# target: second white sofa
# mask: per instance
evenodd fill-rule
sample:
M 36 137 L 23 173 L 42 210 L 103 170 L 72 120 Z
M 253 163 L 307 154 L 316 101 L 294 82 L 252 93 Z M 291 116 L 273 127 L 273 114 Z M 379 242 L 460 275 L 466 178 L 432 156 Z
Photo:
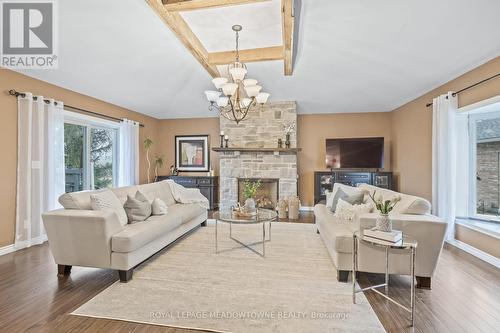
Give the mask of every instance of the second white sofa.
M 159 198 L 167 204 L 168 210 L 166 215 L 151 216 L 147 220 L 131 224 L 122 225 L 116 213 L 107 211 L 100 211 L 92 210 L 90 195 L 98 191 L 88 191 L 69 193 L 62 195 L 59 200 L 64 209 L 56 210 L 43 214 L 43 219 L 48 238 L 50 248 L 59 269 L 59 275 L 66 275 L 70 273 L 72 266 L 81 266 L 101 268 L 109 268 L 118 270 L 121 282 L 126 282 L 132 278 L 133 268 L 157 252 L 197 226 L 206 224 L 207 216 L 207 209 L 196 203 L 188 204 L 176 203 L 166 180 L 156 183 L 111 189 L 123 205 L 129 195 L 134 196 L 138 190 L 147 196 L 151 200 Z

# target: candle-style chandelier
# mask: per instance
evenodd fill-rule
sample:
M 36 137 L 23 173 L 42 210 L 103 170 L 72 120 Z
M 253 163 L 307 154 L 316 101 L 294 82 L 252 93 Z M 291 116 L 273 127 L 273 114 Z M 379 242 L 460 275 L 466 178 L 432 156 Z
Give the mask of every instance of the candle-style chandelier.
M 239 33 L 242 29 L 242 25 L 233 25 L 232 29 L 235 33 L 235 49 L 236 57 L 235 62 L 228 65 L 229 78 L 223 77 L 214 78 L 212 81 L 217 90 L 205 91 L 206 97 L 210 103 L 209 110 L 219 112 L 221 116 L 237 123 L 244 120 L 250 110 L 259 104 L 262 105 L 266 103 L 270 95 L 269 93 L 261 92 L 262 87 L 257 85 L 258 81 L 250 78 L 244 79 L 247 72 L 245 64 L 239 61 Z

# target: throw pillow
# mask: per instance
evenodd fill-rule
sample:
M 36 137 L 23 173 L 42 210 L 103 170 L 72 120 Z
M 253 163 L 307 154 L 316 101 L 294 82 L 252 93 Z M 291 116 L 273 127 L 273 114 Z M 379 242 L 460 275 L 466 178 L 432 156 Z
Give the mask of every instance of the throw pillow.
M 155 215 L 165 215 L 167 212 L 167 206 L 165 202 L 159 198 L 155 198 L 152 203 L 152 214 Z
M 335 213 L 336 209 L 339 199 L 341 199 L 353 205 L 363 204 L 364 195 L 362 192 L 350 194 L 347 194 L 346 192 L 339 188 L 336 192 L 334 196 L 333 196 L 331 208 L 330 208 L 333 213 Z
M 339 199 L 336 209 L 335 216 L 339 219 L 343 221 L 351 221 L 358 215 L 371 212 L 373 208 L 372 204 L 368 203 L 364 204 L 357 204 L 353 205 L 342 199 Z
M 106 191 L 95 193 L 90 195 L 91 206 L 92 210 L 108 211 L 112 211 L 116 213 L 118 217 L 120 224 L 123 226 L 127 224 L 127 214 L 122 206 L 120 201 L 113 192 L 109 190 L 104 190 Z
M 143 221 L 147 219 L 151 214 L 151 204 L 147 198 L 139 191 L 137 191 L 134 197 L 127 195 L 127 199 L 124 206 L 129 223 L 133 223 Z

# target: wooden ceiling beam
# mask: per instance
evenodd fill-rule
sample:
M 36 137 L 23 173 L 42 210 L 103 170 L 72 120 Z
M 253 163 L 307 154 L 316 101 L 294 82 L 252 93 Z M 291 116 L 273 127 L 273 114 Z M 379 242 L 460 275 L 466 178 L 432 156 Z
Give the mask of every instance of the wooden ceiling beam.
M 221 7 L 253 3 L 267 1 L 271 0 L 164 0 L 163 3 L 167 11 L 172 12 L 183 11 L 187 11 L 211 8 Z
M 293 38 L 294 32 L 294 27 L 293 4 L 293 0 L 282 0 L 281 4 L 282 12 L 282 30 L 283 34 L 284 54 L 284 74 L 288 76 L 292 75 L 293 71 L 293 56 L 294 42 Z
M 239 50 L 239 58 L 241 62 L 254 62 L 274 60 L 282 60 L 284 56 L 283 50 L 284 52 L 283 46 L 276 46 L 272 47 Z M 208 54 L 208 63 L 211 65 L 223 65 L 231 63 L 235 61 L 236 55 L 236 51 L 227 51 L 223 52 L 214 52 Z
M 209 73 L 213 77 L 219 77 L 220 75 L 215 65 L 210 65 L 208 62 L 208 53 L 200 41 L 195 35 L 178 12 L 170 12 L 166 10 L 161 0 L 145 0 L 149 5 L 178 38 L 188 50 Z

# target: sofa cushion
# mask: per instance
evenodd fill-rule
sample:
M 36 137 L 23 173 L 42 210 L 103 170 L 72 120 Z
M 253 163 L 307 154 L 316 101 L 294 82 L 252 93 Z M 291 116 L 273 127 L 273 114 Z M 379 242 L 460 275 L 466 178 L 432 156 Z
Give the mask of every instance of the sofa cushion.
M 396 192 L 391 190 L 385 189 L 370 185 L 366 184 L 361 184 L 357 187 L 362 190 L 366 192 L 372 193 L 375 191 L 379 194 L 381 194 L 384 200 L 388 200 L 392 199 L 397 196 L 400 196 L 401 200 L 394 206 L 392 213 L 395 214 L 406 214 L 423 215 L 431 213 L 431 205 L 429 201 L 423 198 L 411 195 Z
M 92 210 L 90 195 L 96 193 L 100 193 L 106 190 L 98 190 L 96 191 L 83 191 L 67 193 L 62 194 L 58 199 L 59 203 L 66 209 Z
M 337 218 L 334 215 L 326 205 L 318 204 L 314 208 L 314 212 L 316 219 L 316 223 L 320 223 L 329 235 L 322 235 L 322 237 L 326 236 L 331 241 L 336 252 L 343 253 L 352 253 L 353 232 L 359 229 L 357 224 L 353 222 L 349 222 L 341 221 Z
M 146 220 L 147 218 L 151 216 L 152 210 L 152 206 L 150 202 L 147 197 L 145 197 L 140 191 L 136 191 L 135 197 L 128 195 L 127 200 L 124 205 L 124 208 L 127 214 L 129 224 L 130 223 L 134 223 Z
M 134 196 L 138 190 L 138 186 L 134 185 L 130 186 L 114 188 L 110 189 L 116 196 L 120 201 L 122 205 L 126 202 L 128 194 L 129 195 L 133 197 Z
M 92 210 L 99 211 L 111 211 L 116 213 L 119 221 L 122 226 L 126 225 L 128 221 L 126 213 L 121 203 L 114 193 L 108 189 L 104 191 L 90 194 L 91 206 Z
M 196 203 L 190 204 L 175 204 L 168 207 L 168 215 L 172 215 L 181 217 L 182 223 L 186 223 L 199 216 L 207 212 L 207 210 Z
M 160 198 L 163 201 L 169 206 L 176 203 L 174 198 L 171 192 L 170 187 L 166 181 L 157 182 L 148 184 L 138 185 L 138 189 L 143 193 L 152 201 L 156 198 Z
M 134 251 L 138 249 L 159 237 L 160 237 L 178 227 L 182 222 L 180 217 L 172 214 L 165 214 L 167 215 L 153 216 L 144 221 L 126 225 L 122 231 L 114 235 L 111 242 L 112 250 L 114 252 L 119 252 L 126 253 Z

